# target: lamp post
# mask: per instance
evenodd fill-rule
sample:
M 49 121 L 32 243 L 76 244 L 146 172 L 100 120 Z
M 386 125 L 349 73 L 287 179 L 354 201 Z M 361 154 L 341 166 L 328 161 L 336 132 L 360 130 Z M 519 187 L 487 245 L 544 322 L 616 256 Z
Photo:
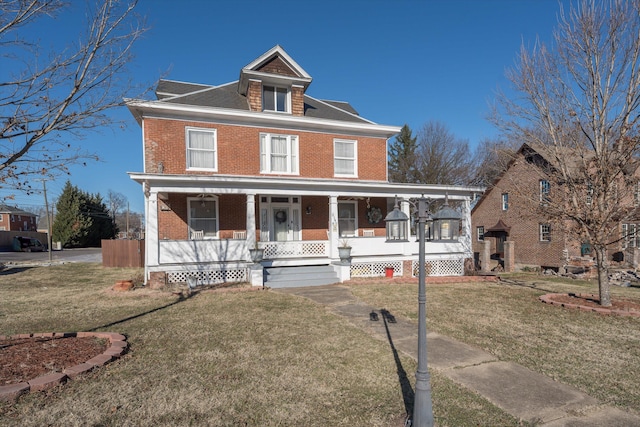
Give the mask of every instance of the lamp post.
M 427 360 L 426 305 L 426 288 L 425 283 L 426 279 L 425 256 L 425 229 L 428 224 L 430 231 L 432 219 L 429 212 L 429 206 L 430 200 L 422 196 L 417 200 L 418 216 L 419 258 L 418 322 L 418 363 L 416 373 L 416 377 L 412 423 L 411 427 L 433 427 L 434 423 L 431 394 L 430 379 Z M 397 199 L 393 211 L 386 216 L 387 242 L 406 240 L 406 229 L 408 218 L 404 213 L 399 210 Z

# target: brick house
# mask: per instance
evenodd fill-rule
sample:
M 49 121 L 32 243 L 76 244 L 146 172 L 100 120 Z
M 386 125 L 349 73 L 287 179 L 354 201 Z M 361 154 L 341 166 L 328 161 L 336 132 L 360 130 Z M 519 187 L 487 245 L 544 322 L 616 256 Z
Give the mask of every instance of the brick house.
M 11 207 L 6 205 L 0 204 L 0 231 L 36 231 L 37 225 L 37 215 L 23 210 L 16 207 Z
M 240 70 L 239 79 L 220 86 L 161 80 L 156 89 L 157 101 L 127 100 L 128 108 L 142 128 L 143 172 L 130 173 L 130 177 L 141 184 L 145 195 L 146 235 L 145 275 L 152 286 L 194 280 L 198 283 L 245 280 L 261 286 L 263 274 L 270 286 L 285 286 L 284 273 L 296 271 L 296 283 L 319 284 L 337 282 L 353 276 L 384 275 L 386 267 L 393 267 L 395 275 L 411 275 L 417 258 L 418 244 L 414 241 L 386 243 L 384 217 L 393 207 L 397 195 L 403 212 L 410 214 L 409 200 L 423 195 L 436 199 L 447 197 L 460 206 L 467 230 L 470 224 L 470 199 L 480 188 L 449 186 L 425 186 L 389 183 L 387 179 L 387 139 L 399 132 L 400 127 L 377 124 L 362 117 L 346 102 L 322 100 L 306 94 L 312 79 L 280 46 L 275 46 Z M 471 256 L 468 232 L 458 240 L 432 244 L 433 274 L 463 274 L 463 260 Z M 346 238 L 351 249 L 351 263 L 339 263 L 339 241 Z M 264 250 L 263 260 L 259 264 L 251 262 L 250 249 L 255 247 Z
M 571 223 L 553 224 L 532 211 L 531 203 L 522 197 L 531 197 L 542 202 L 553 191 L 551 181 L 546 172 L 553 165 L 545 158 L 544 149 L 523 144 L 505 170 L 475 204 L 471 212 L 473 234 L 472 245 L 476 260 L 484 253 L 488 252 L 492 259 L 491 268 L 499 262 L 505 262 L 505 248 L 512 245 L 513 257 L 511 266 L 504 266 L 507 271 L 524 267 L 535 267 L 550 268 L 558 270 L 567 265 L 578 263 L 590 263 L 592 259 L 590 245 L 586 242 L 580 242 L 563 231 Z M 615 260 L 626 258 L 630 260 L 633 256 L 633 248 L 640 247 L 640 233 L 635 232 L 636 224 L 620 223 L 618 229 L 621 235 L 619 242 L 609 247 L 609 255 Z M 633 198 L 636 202 L 629 200 L 629 206 L 637 206 L 640 201 L 640 186 L 636 185 Z

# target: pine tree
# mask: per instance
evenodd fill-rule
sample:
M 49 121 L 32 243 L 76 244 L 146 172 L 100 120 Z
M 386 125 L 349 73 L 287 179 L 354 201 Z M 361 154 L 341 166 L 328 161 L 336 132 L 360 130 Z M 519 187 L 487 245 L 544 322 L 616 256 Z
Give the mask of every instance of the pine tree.
M 402 128 L 399 135 L 396 136 L 395 141 L 390 144 L 389 149 L 389 156 L 388 171 L 389 181 L 393 182 L 418 183 L 418 175 L 416 169 L 416 161 L 417 137 L 413 137 L 411 129 L 405 124 Z

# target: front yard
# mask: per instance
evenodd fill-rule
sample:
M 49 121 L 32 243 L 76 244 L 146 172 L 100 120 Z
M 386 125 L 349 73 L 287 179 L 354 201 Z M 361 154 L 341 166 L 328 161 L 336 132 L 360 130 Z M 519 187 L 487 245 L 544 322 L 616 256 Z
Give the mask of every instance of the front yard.
M 183 299 L 168 292 L 141 289 L 121 294 L 109 290 L 116 281 L 140 274 L 136 269 L 105 269 L 97 264 L 69 264 L 61 266 L 32 268 L 21 271 L 9 270 L 0 275 L 0 335 L 56 331 L 111 331 L 126 334 L 131 348 L 125 357 L 51 391 L 22 396 L 16 405 L 0 404 L 0 425 L 108 425 L 325 426 L 403 426 L 406 408 L 401 387 L 399 367 L 387 343 L 379 341 L 314 303 L 271 291 L 200 292 Z M 534 287 L 499 284 L 428 285 L 428 328 L 489 351 L 504 360 L 511 360 L 577 387 L 607 403 L 640 413 L 640 319 L 608 317 L 547 306 L 537 301 L 537 296 L 548 291 L 584 292 L 591 284 L 557 284 L 545 282 Z M 439 426 L 518 426 L 520 422 L 479 397 L 433 371 L 431 376 L 436 420 Z M 351 286 L 355 295 L 371 304 L 415 320 L 417 308 L 417 284 L 393 285 L 374 281 Z M 400 353 L 400 364 L 413 387 L 416 362 Z M 637 297 L 639 289 L 619 290 Z

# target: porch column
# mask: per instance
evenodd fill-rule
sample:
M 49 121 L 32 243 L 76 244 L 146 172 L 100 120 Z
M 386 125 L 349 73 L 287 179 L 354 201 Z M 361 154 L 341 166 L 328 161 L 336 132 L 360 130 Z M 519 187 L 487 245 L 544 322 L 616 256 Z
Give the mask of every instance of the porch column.
M 337 196 L 329 196 L 329 221 L 328 228 L 329 250 L 330 259 L 335 260 L 339 259 L 338 248 L 339 227 L 338 226 L 338 207 Z
M 147 219 L 146 224 L 145 240 L 146 244 L 146 266 L 155 266 L 159 265 L 159 247 L 158 224 L 158 195 L 157 191 L 151 191 L 147 197 L 146 216 Z
M 465 258 L 473 258 L 472 240 L 470 198 L 466 196 L 463 202 L 462 213 L 462 232 L 460 238 L 460 240 L 465 250 Z
M 250 248 L 252 248 L 255 242 L 257 241 L 256 236 L 256 227 L 255 204 L 255 194 L 246 194 L 246 239 Z
M 406 218 L 411 218 L 411 206 L 408 199 L 400 198 L 400 210 L 408 217 Z M 402 243 L 402 255 L 407 256 L 413 255 L 412 247 L 410 244 Z M 411 225 L 408 223 L 407 236 L 410 240 L 411 237 L 410 230 Z

